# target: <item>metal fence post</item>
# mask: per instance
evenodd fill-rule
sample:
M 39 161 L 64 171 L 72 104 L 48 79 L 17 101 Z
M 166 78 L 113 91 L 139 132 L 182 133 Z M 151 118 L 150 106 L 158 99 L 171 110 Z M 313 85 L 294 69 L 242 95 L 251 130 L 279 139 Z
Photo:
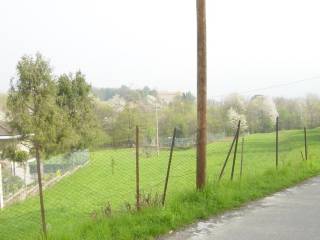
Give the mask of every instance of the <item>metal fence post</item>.
M 219 177 L 219 181 L 220 181 L 222 177 L 227 163 L 233 149 L 234 144 L 237 138 L 239 130 L 239 125 L 238 123 L 238 127 L 236 131 L 235 136 L 234 135 L 233 141 L 231 145 L 226 158 L 223 166 L 220 173 Z
M 234 171 L 235 165 L 237 154 L 238 141 L 240 133 L 240 126 L 241 122 L 239 119 L 238 128 L 238 132 L 236 138 L 234 153 L 232 168 L 231 175 L 231 181 L 233 180 L 234 176 Z
M 240 180 L 242 177 L 243 171 L 243 167 L 244 153 L 244 136 L 242 139 L 241 154 L 241 158 L 240 173 Z
M 139 174 L 139 128 L 140 127 L 136 126 L 136 206 L 137 210 L 140 210 L 140 186 L 139 179 L 140 181 Z
M 279 152 L 279 117 L 277 117 L 276 120 L 276 168 L 278 168 Z
M 3 193 L 2 178 L 2 166 L 0 162 L 0 211 L 3 207 L 4 209 L 4 198 Z
M 305 126 L 304 129 L 304 136 L 305 150 L 305 160 L 308 160 L 308 153 L 307 138 L 307 130 Z
M 175 144 L 176 132 L 176 128 L 174 128 L 172 140 L 171 146 L 169 159 L 168 163 L 167 172 L 166 176 L 164 189 L 162 201 L 162 205 L 166 204 L 165 203 L 166 196 L 168 183 L 169 177 L 171 166 L 172 159 L 174 146 Z

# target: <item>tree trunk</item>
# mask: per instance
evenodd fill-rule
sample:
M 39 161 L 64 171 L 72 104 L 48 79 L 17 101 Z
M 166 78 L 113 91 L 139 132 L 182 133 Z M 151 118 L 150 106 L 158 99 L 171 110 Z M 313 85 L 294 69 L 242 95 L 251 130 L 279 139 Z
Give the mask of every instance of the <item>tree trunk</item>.
M 41 212 L 42 228 L 45 239 L 47 239 L 46 223 L 45 216 L 45 212 L 43 195 L 42 180 L 41 162 L 40 157 L 39 147 L 37 145 L 36 148 L 36 154 L 37 170 L 38 180 L 39 192 L 40 208 Z

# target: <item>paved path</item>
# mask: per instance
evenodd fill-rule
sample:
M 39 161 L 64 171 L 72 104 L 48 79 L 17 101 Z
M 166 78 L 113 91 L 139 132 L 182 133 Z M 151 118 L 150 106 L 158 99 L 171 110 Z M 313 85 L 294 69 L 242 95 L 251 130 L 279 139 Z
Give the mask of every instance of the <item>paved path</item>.
M 250 204 L 238 210 L 232 211 L 218 217 L 193 225 L 186 229 L 163 238 L 163 240 L 243 240 L 320 240 L 320 176 L 302 184 L 265 198 L 259 201 Z

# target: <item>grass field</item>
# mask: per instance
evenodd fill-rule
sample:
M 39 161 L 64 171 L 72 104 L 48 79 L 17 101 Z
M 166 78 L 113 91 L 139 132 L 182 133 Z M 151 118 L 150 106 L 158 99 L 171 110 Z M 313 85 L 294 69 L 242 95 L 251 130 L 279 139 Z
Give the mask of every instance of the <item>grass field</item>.
M 133 149 L 103 150 L 95 151 L 91 153 L 89 164 L 45 191 L 45 202 L 48 227 L 49 239 L 144 239 L 149 239 L 192 222 L 234 207 L 238 207 L 245 202 L 261 197 L 320 173 L 320 128 L 308 131 L 309 161 L 302 162 L 300 151 L 304 151 L 303 130 L 280 131 L 280 155 L 279 170 L 275 169 L 275 133 L 250 135 L 245 138 L 243 176 L 240 183 L 239 176 L 239 153 L 234 182 L 230 182 L 230 161 L 222 182 L 217 183 L 217 177 L 227 153 L 231 140 L 226 140 L 208 145 L 207 164 L 207 176 L 209 184 L 203 192 L 195 192 L 195 149 L 183 150 L 176 150 L 173 157 L 166 208 L 150 207 L 138 213 L 129 210 L 134 208 L 135 186 L 135 154 Z M 23 202 L 6 208 L 0 212 L 0 239 L 11 240 L 21 239 L 25 240 L 38 239 L 40 231 L 40 224 L 39 201 L 37 197 L 33 197 Z M 168 157 L 168 151 L 161 151 L 160 156 L 141 157 L 141 187 L 144 193 L 161 194 L 163 187 Z M 111 216 L 105 216 L 103 212 L 109 214 L 111 205 Z

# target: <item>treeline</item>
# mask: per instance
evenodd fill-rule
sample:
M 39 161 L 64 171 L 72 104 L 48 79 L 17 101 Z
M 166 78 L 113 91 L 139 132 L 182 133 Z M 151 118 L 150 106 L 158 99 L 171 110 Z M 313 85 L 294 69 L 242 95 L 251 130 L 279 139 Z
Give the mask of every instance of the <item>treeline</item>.
M 92 90 L 95 96 L 96 96 L 103 101 L 107 101 L 111 99 L 115 96 L 117 95 L 127 101 L 136 101 L 141 99 L 149 95 L 156 97 L 157 95 L 157 91 L 146 86 L 142 89 L 132 89 L 124 85 L 123 85 L 119 88 L 97 88 L 93 87 Z
M 209 134 L 225 133 L 227 135 L 232 135 L 240 119 L 242 131 L 247 133 L 268 132 L 274 131 L 275 125 L 276 117 L 280 115 L 280 129 L 298 129 L 304 126 L 311 128 L 320 126 L 320 100 L 318 96 L 310 94 L 303 98 L 290 99 L 284 98 L 272 98 L 261 95 L 257 95 L 250 98 L 247 98 L 238 94 L 230 94 L 221 101 L 208 101 L 208 113 L 207 117 Z M 195 137 L 196 131 L 196 98 L 190 93 L 186 93 L 175 97 L 171 102 L 165 103 L 161 101 L 161 96 L 158 95 L 153 102 L 148 101 L 148 95 L 138 101 L 126 101 L 122 99 L 122 104 L 118 105 L 112 105 L 112 98 L 108 101 L 97 100 L 96 104 L 97 108 L 96 111 L 105 132 L 109 137 L 108 141 L 115 144 L 121 142 L 133 142 L 134 136 L 134 129 L 136 125 L 141 126 L 148 142 L 155 142 L 156 129 L 158 125 L 160 137 L 166 137 L 171 136 L 173 128 L 177 127 L 177 136 L 183 138 L 188 138 Z M 114 97 L 118 103 L 121 102 L 121 97 Z M 156 110 L 155 102 L 157 102 L 158 109 Z M 157 125 L 157 116 L 159 124 Z
M 177 127 L 177 138 L 195 138 L 197 118 L 196 105 L 196 98 L 190 92 L 167 95 L 147 87 L 140 89 L 132 89 L 126 86 L 116 88 L 92 89 L 81 72 L 56 76 L 52 73 L 51 66 L 40 54 L 34 58 L 26 56 L 21 59 L 17 66 L 17 80 L 13 82 L 9 91 L 9 97 L 0 94 L 0 111 L 3 119 L 3 112 L 9 112 L 7 119 L 16 130 L 26 135 L 36 133 L 41 137 L 43 131 L 48 135 L 55 133 L 54 137 L 46 139 L 47 135 L 41 140 L 51 142 L 50 151 L 62 142 L 69 148 L 85 147 L 91 145 L 133 145 L 135 137 L 135 125 L 140 126 L 143 141 L 147 144 L 155 144 L 157 133 L 161 139 L 171 137 L 173 129 Z M 209 100 L 207 117 L 208 125 L 208 135 L 224 133 L 226 135 L 232 135 L 240 119 L 242 132 L 249 133 L 270 132 L 274 130 L 276 117 L 280 115 L 280 129 L 298 129 L 304 126 L 311 128 L 320 126 L 320 99 L 317 95 L 309 94 L 303 98 L 290 99 L 281 97 L 273 98 L 262 95 L 247 97 L 235 93 L 227 96 L 219 101 Z M 35 109 L 43 120 L 33 119 Z M 48 128 L 45 124 L 49 124 L 53 129 Z

